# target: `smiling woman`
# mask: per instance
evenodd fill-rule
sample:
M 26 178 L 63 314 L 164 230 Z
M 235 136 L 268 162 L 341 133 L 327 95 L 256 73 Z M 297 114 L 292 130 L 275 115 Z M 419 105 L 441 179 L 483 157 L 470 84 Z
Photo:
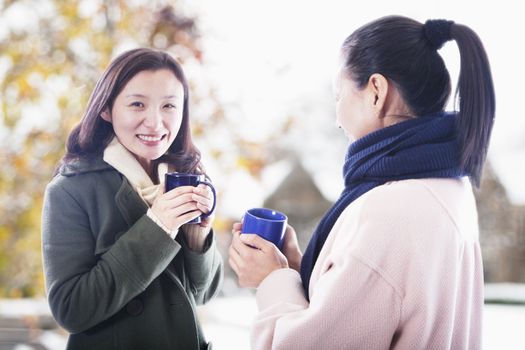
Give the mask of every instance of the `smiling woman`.
M 47 187 L 44 201 L 42 234 L 45 280 L 50 309 L 60 325 L 70 332 L 67 349 L 114 349 L 116 345 L 124 349 L 205 349 L 210 346 L 202 333 L 194 305 L 205 303 L 219 291 L 222 278 L 222 263 L 211 227 L 214 217 L 209 215 L 198 224 L 187 224 L 195 218 L 212 211 L 211 193 L 202 187 L 183 186 L 164 192 L 163 174 L 170 171 L 204 174 L 199 153 L 191 139 L 188 108 L 188 86 L 180 65 L 168 54 L 147 49 L 137 49 L 123 53 L 111 63 L 98 82 L 89 101 L 85 116 L 69 136 L 67 153 L 59 166 L 55 177 Z
M 143 71 L 139 73 L 128 82 L 122 91 L 117 97 L 111 110 L 107 107 L 101 114 L 103 119 L 113 124 L 114 131 L 121 144 L 133 153 L 150 176 L 153 174 L 151 160 L 160 158 L 168 149 L 175 139 L 181 126 L 184 101 L 184 87 L 170 70 L 163 69 L 154 71 Z

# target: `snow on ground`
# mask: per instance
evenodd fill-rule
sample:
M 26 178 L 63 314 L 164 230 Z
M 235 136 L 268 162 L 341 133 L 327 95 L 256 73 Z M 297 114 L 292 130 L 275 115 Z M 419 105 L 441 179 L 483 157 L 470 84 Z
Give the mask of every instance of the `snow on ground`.
M 221 350 L 244 350 L 249 349 L 249 332 L 250 326 L 257 312 L 255 300 L 251 292 L 229 297 L 219 297 L 203 306 L 199 306 L 197 311 L 207 338 L 213 342 L 214 349 Z M 525 350 L 525 333 L 522 328 L 525 323 L 525 285 L 507 284 L 500 285 L 488 285 L 486 289 L 487 300 L 507 300 L 520 303 L 511 305 L 501 304 L 486 304 L 484 314 L 483 349 L 488 350 L 497 350 L 501 349 L 510 350 Z M 5 347 L 9 336 L 12 329 L 6 321 L 17 317 L 22 320 L 32 316 L 48 317 L 50 312 L 44 299 L 29 299 L 7 300 L 0 300 L 0 349 L 27 350 L 37 349 L 27 344 L 21 344 L 17 347 Z M 32 340 L 42 343 L 48 350 L 62 350 L 65 346 L 65 333 L 47 330 L 39 333 L 38 337 Z
M 518 306 L 510 305 L 486 304 L 484 316 L 483 347 L 486 350 L 521 350 L 525 349 L 525 334 L 524 330 L 525 320 L 525 305 Z
M 229 298 L 218 298 L 204 306 L 200 307 L 200 311 L 206 311 L 202 318 L 204 331 L 208 339 L 213 342 L 214 349 L 249 350 L 249 326 L 255 315 L 257 310 L 254 298 L 250 296 Z M 485 304 L 484 316 L 483 350 L 525 350 L 525 333 L 523 329 L 525 322 L 525 305 L 515 305 Z

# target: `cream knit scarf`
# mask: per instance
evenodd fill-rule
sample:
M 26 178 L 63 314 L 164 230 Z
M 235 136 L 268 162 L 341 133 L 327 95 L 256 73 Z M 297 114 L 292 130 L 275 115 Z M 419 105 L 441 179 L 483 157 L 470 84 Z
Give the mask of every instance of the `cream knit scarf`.
M 150 206 L 154 203 L 153 202 L 157 196 L 163 193 L 164 179 L 165 175 L 168 171 L 168 166 L 165 162 L 158 165 L 159 184 L 155 185 L 149 176 L 132 153 L 125 148 L 118 140 L 116 136 L 113 139 L 104 151 L 103 160 L 125 176 L 142 199 Z
M 155 185 L 133 154 L 129 151 L 114 137 L 104 151 L 103 160 L 125 176 L 142 199 L 151 207 L 156 197 L 163 193 L 164 181 L 165 175 L 168 171 L 168 163 L 160 163 L 158 167 L 159 184 Z M 198 225 L 185 225 L 183 229 L 189 248 L 198 252 L 202 252 L 204 247 L 206 237 L 208 233 L 206 229 L 202 228 Z M 152 213 L 150 208 L 148 211 L 148 216 L 168 233 L 174 239 L 175 236 L 179 230 L 171 230 L 163 225 L 157 217 Z

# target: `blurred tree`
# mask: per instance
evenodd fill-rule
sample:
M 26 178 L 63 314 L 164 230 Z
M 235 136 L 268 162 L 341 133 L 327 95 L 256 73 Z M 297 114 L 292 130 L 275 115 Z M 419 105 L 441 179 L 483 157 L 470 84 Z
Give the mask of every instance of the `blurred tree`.
M 51 178 L 55 165 L 64 152 L 64 145 L 69 131 L 79 121 L 90 93 L 101 72 L 113 56 L 126 49 L 137 46 L 145 46 L 168 50 L 176 55 L 183 65 L 200 65 L 202 54 L 200 50 L 196 22 L 176 11 L 177 1 L 167 5 L 160 2 L 107 0 L 41 1 L 19 0 L 0 2 L 0 129 L 0 297 L 25 297 L 43 294 L 43 280 L 40 249 L 40 219 L 44 188 Z
M 41 243 L 40 236 L 42 203 L 45 186 L 50 181 L 55 165 L 64 153 L 66 138 L 73 126 L 80 120 L 91 91 L 99 76 L 112 58 L 126 49 L 143 46 L 169 51 L 181 61 L 189 79 L 191 93 L 190 97 L 193 133 L 197 144 L 206 156 L 205 163 L 213 159 L 217 171 L 224 175 L 240 169 L 257 179 L 266 165 L 283 156 L 275 146 L 294 118 L 284 119 L 267 140 L 257 143 L 249 141 L 234 125 L 239 122 L 239 115 L 227 117 L 218 100 L 216 92 L 203 75 L 203 55 L 197 19 L 184 13 L 182 1 L 112 0 L 13 0 L 0 1 L 0 297 L 25 297 L 43 295 L 44 287 L 41 260 Z M 222 216 L 219 207 L 214 227 L 220 232 L 229 230 L 230 221 Z M 228 190 L 219 186 L 219 191 L 223 194 Z

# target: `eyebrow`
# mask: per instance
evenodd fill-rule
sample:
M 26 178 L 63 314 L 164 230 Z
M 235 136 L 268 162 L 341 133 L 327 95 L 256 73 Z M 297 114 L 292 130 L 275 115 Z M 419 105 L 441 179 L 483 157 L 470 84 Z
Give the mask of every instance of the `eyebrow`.
M 142 94 L 129 94 L 125 96 L 126 98 L 133 97 L 146 98 L 148 97 Z M 175 95 L 166 95 L 168 96 L 164 96 L 161 98 L 166 99 L 177 98 L 177 96 Z

